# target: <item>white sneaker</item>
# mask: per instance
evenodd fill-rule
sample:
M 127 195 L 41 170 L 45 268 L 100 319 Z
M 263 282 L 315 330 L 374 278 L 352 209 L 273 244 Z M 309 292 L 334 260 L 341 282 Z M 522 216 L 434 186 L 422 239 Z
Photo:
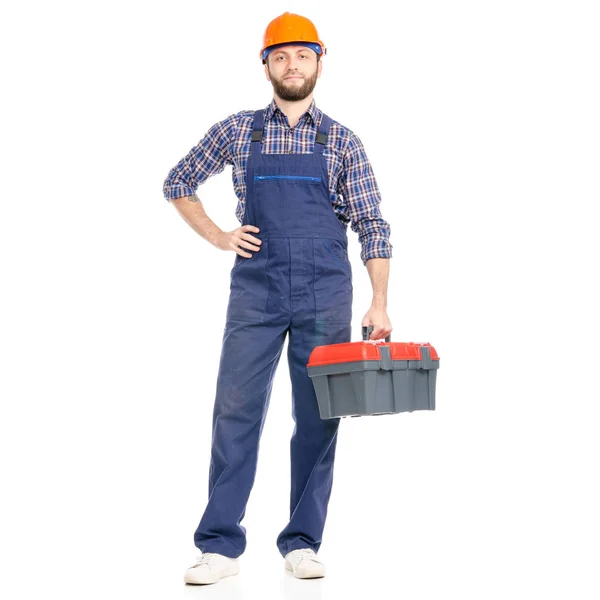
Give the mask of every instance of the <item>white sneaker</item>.
M 320 578 L 325 576 L 325 567 L 318 559 L 315 552 L 311 549 L 306 548 L 292 551 L 285 555 L 285 568 L 293 573 L 294 577 L 306 579 L 313 578 Z
M 233 559 L 217 553 L 204 553 L 196 557 L 197 561 L 193 566 L 189 567 L 184 576 L 185 583 L 192 584 L 212 584 L 218 582 L 221 578 L 238 574 L 239 572 L 239 564 L 237 559 Z

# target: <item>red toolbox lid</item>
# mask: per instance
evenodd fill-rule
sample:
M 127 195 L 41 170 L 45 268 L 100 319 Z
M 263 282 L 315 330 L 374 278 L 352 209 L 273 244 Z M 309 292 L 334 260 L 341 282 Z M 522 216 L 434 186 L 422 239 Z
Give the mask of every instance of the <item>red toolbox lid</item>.
M 379 347 L 383 345 L 390 347 L 390 356 L 392 360 L 422 360 L 420 347 L 425 346 L 429 347 L 431 360 L 439 360 L 437 353 L 433 347 L 428 343 L 400 342 L 378 343 L 360 341 L 356 342 L 318 346 L 312 351 L 307 367 L 321 366 L 351 362 L 374 360 L 381 360 Z
M 421 360 L 422 357 L 420 348 L 424 346 L 429 348 L 430 358 L 432 360 L 439 360 L 439 357 L 434 347 L 427 343 L 416 343 L 412 342 L 402 343 L 391 343 L 385 344 L 390 346 L 390 354 L 392 360 Z
M 350 342 L 348 343 L 334 344 L 315 347 L 310 356 L 308 366 L 321 366 L 340 363 L 373 360 L 380 361 L 380 354 L 376 344 L 360 342 Z

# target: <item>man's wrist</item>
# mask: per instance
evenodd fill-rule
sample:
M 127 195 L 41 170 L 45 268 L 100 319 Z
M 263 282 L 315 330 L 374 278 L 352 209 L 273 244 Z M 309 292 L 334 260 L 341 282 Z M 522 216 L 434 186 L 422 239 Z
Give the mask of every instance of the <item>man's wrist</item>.
M 383 308 L 383 309 L 387 308 L 387 300 L 386 296 L 374 295 L 372 301 L 372 306 L 375 308 Z

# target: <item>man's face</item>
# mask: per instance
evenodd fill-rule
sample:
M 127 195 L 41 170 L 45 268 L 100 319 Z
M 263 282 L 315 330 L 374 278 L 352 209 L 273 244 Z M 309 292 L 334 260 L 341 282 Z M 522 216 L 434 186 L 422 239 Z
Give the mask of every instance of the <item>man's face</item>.
M 313 50 L 303 46 L 284 46 L 275 50 L 268 55 L 265 67 L 265 72 L 278 97 L 285 101 L 298 101 L 303 100 L 311 94 L 321 73 L 321 62 L 317 60 L 317 55 Z

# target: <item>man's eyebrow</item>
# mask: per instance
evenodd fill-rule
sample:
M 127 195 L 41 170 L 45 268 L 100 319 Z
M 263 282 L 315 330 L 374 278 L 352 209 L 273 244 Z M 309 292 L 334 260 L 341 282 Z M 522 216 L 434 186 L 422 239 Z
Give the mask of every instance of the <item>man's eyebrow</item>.
M 286 54 L 291 53 L 291 51 L 287 51 L 283 49 L 278 49 L 273 51 L 273 54 L 282 54 L 280 53 Z M 306 47 L 305 47 L 297 50 L 296 49 L 296 53 L 304 52 L 310 49 Z

